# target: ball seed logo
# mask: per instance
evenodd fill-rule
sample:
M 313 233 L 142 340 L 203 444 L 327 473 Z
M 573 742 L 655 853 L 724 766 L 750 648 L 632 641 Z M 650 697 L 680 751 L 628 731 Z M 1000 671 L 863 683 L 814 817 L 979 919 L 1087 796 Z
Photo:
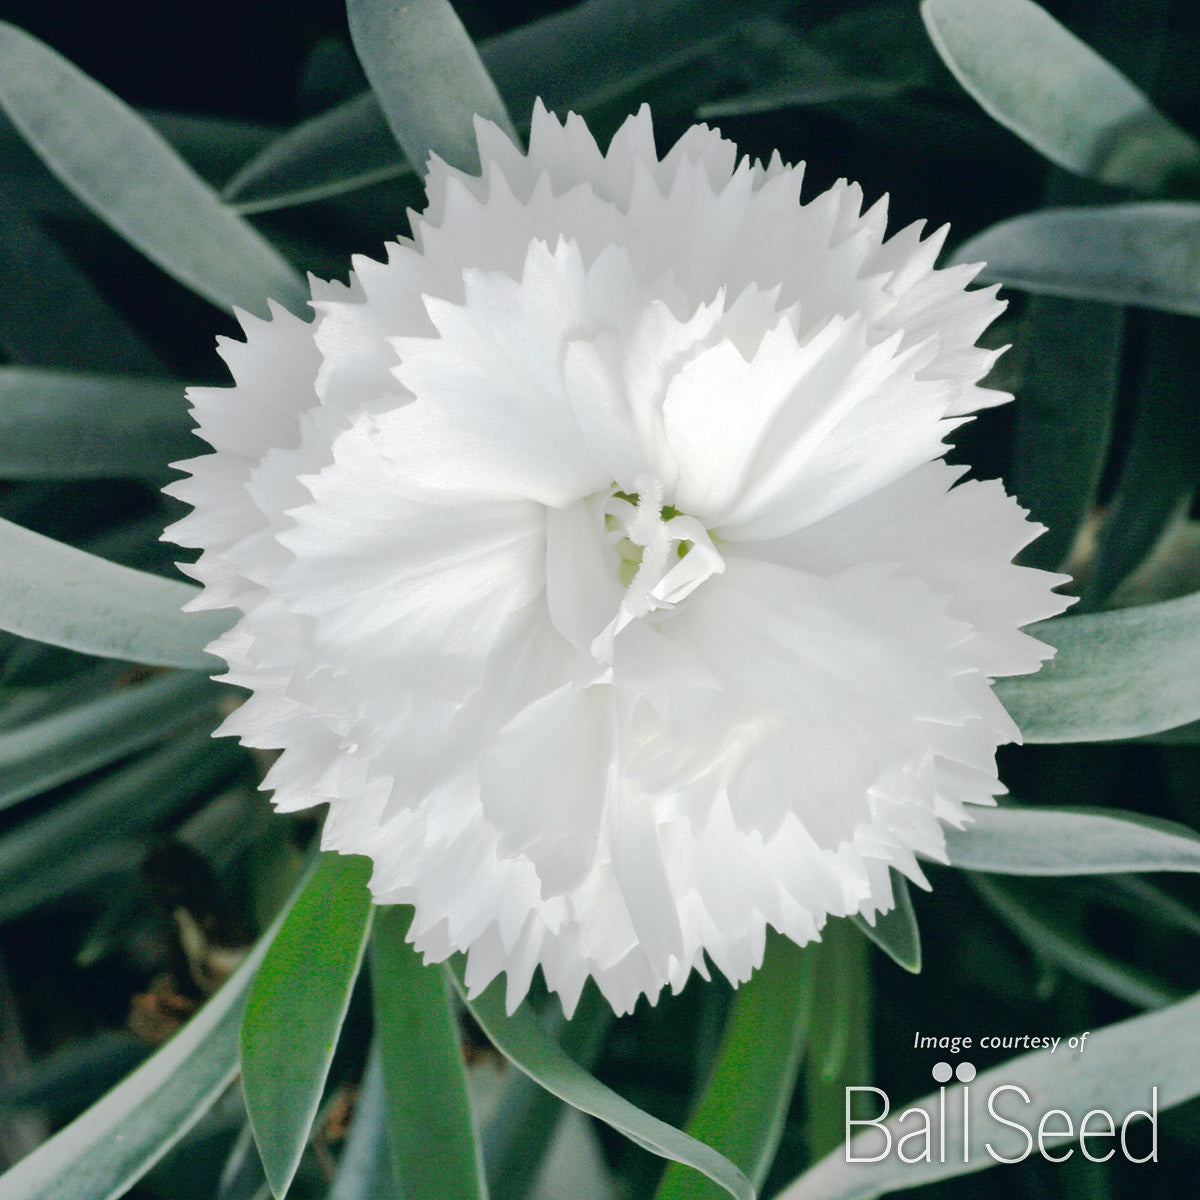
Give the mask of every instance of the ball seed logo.
M 1021 1085 L 1000 1082 L 987 1091 L 986 1116 L 974 1112 L 971 1084 L 976 1078 L 976 1067 L 967 1060 L 954 1065 L 941 1060 L 932 1066 L 932 1079 L 941 1086 L 929 1106 L 912 1105 L 888 1123 L 891 1101 L 884 1089 L 872 1086 L 847 1086 L 845 1102 L 845 1154 L 847 1163 L 878 1163 L 893 1154 L 903 1163 L 962 1161 L 967 1163 L 985 1153 L 997 1163 L 1020 1163 L 1036 1152 L 1049 1162 L 1064 1162 L 1075 1154 L 1076 1146 L 1065 1144 L 1073 1138 L 1086 1159 L 1099 1163 L 1112 1159 L 1119 1151 L 1131 1164 L 1157 1162 L 1158 1087 L 1152 1087 L 1148 1107 L 1131 1111 L 1119 1121 L 1108 1109 L 1091 1108 L 1076 1122 L 1068 1109 L 1054 1107 L 1037 1114 L 1032 1097 Z M 1147 1118 L 1151 1140 L 1147 1154 L 1137 1155 L 1130 1141 L 1130 1126 L 1138 1118 Z M 997 1129 L 990 1139 L 972 1138 L 972 1119 L 990 1121 Z M 882 1102 L 882 1111 L 871 1117 L 862 1116 L 862 1100 L 872 1095 Z M 962 1086 L 948 1097 L 946 1085 L 954 1078 Z

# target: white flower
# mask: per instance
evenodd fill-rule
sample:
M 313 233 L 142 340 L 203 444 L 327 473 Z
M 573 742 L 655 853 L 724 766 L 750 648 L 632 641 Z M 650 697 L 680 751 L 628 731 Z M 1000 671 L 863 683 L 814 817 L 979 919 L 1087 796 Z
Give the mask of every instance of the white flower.
M 1034 671 L 1050 651 L 1018 627 L 1063 610 L 1057 576 L 1010 565 L 1013 554 L 1038 532 L 998 483 L 965 482 L 941 458 L 944 436 L 972 411 L 1008 398 L 977 386 L 995 356 L 973 344 L 1001 307 L 993 291 L 965 291 L 974 268 L 933 269 L 941 238 L 912 225 L 884 242 L 885 202 L 860 215 L 861 191 L 844 182 L 801 205 L 801 168 L 738 162 L 734 146 L 705 126 L 692 127 L 660 163 L 647 109 L 625 123 L 603 155 L 578 116 L 561 123 L 538 106 L 528 156 L 480 121 L 481 178 L 432 162 L 428 208 L 382 264 L 358 258 L 349 287 L 314 282 L 315 321 L 242 318 L 248 340 L 221 348 L 237 386 L 191 391 L 200 435 L 213 446 L 170 491 L 195 506 L 171 536 L 204 552 L 191 571 L 205 586 L 198 607 L 237 606 L 242 620 L 212 647 L 252 696 L 223 728 L 256 747 L 283 749 L 267 780 L 282 811 L 328 802 L 324 847 L 371 857 L 376 900 L 415 905 L 414 942 L 432 961 L 468 949 L 468 983 L 476 991 L 503 970 L 514 1007 L 538 965 L 569 1013 L 590 974 L 619 1013 L 713 963 L 736 983 L 759 964 L 768 923 L 800 943 L 816 937 L 828 916 L 888 910 L 891 866 L 922 883 L 915 855 L 944 858 L 942 827 L 998 794 L 994 749 L 1019 733 L 989 687 L 995 676 Z

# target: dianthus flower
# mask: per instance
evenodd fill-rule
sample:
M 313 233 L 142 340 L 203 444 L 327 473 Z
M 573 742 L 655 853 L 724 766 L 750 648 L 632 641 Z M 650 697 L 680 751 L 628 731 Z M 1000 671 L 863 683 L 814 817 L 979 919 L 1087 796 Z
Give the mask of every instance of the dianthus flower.
M 314 319 L 241 317 L 247 340 L 222 345 L 235 387 L 190 391 L 200 435 L 213 447 L 171 491 L 195 507 L 171 537 L 204 552 L 189 570 L 204 586 L 196 607 L 237 607 L 242 619 L 211 647 L 251 695 L 223 727 L 251 746 L 283 750 L 265 781 L 281 811 L 328 803 L 323 846 L 372 858 L 375 900 L 415 906 L 411 937 L 431 961 L 466 949 L 472 990 L 506 971 L 510 1007 L 525 995 L 538 965 L 569 1013 L 590 975 L 618 1013 L 714 964 L 736 984 L 760 963 L 768 924 L 801 943 L 816 937 L 829 916 L 885 912 L 893 903 L 890 867 L 922 882 L 917 856 L 944 857 L 943 820 L 962 826 L 971 804 L 995 802 L 995 747 L 1020 735 L 990 687 L 995 677 L 1034 671 L 1051 651 L 1018 628 L 1064 609 L 1054 576 L 1010 563 L 1038 530 L 997 482 L 964 482 L 941 458 L 946 434 L 974 410 L 1009 398 L 978 386 L 996 355 L 974 343 L 1002 306 L 992 290 L 965 290 L 974 268 L 934 269 L 941 238 L 912 225 L 884 241 L 885 202 L 861 214 L 861 190 L 844 182 L 801 204 L 801 167 L 751 164 L 715 131 L 697 124 L 659 161 L 646 108 L 622 126 L 604 155 L 577 115 L 562 123 L 538 106 L 526 155 L 479 120 L 480 177 L 431 162 L 427 209 L 381 263 L 358 257 L 348 286 L 313 282 Z

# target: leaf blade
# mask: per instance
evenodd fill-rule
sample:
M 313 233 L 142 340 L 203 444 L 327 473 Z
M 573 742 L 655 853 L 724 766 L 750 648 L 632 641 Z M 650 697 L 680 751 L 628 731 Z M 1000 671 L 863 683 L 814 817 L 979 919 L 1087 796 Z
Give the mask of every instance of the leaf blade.
M 736 1162 L 756 1188 L 763 1184 L 777 1148 L 797 1077 L 812 1010 L 814 974 L 802 949 L 782 935 L 770 930 L 762 966 L 736 992 L 711 1077 L 686 1129 L 688 1134 Z M 675 1163 L 670 1163 L 655 1200 L 706 1200 L 724 1195 L 722 1188 Z
M 1045 209 L 1000 222 L 959 246 L 952 257 L 953 263 L 984 262 L 979 281 L 998 282 L 1036 294 L 1138 306 L 1193 316 L 1200 315 L 1200 204 L 1179 201 L 1150 201 L 1126 204 Z
M 88 654 L 153 665 L 212 671 L 221 663 L 202 648 L 232 624 L 234 615 L 228 610 L 185 613 L 182 606 L 198 594 L 197 588 L 112 563 L 0 519 L 0 553 L 7 567 L 0 583 L 0 627 L 14 634 Z
M 951 865 L 967 869 L 1004 874 L 1047 876 L 1154 871 L 1200 871 L 1200 836 L 1185 826 L 1131 812 L 1085 808 L 1060 808 L 1052 809 L 1007 805 L 1001 807 L 972 809 L 972 823 L 962 830 L 946 829 L 947 851 Z
M 994 0 L 983 6 L 971 0 L 923 0 L 921 13 L 932 41 L 954 76 L 987 113 L 1051 161 L 1072 172 L 1114 186 L 1159 193 L 1183 179 L 1200 178 L 1200 145 L 1160 112 L 1134 84 L 1030 0 Z
M 395 138 L 418 173 L 424 176 L 431 153 L 460 169 L 477 173 L 479 162 L 472 117 L 476 114 L 497 124 L 515 143 L 517 136 L 497 88 L 449 0 L 411 0 L 399 6 L 376 0 L 348 0 L 347 9 L 352 40 L 365 72 Z
M 299 895 L 265 955 L 246 1000 L 240 1033 L 243 1090 L 250 1122 L 274 1196 L 285 1196 L 307 1143 L 364 952 L 371 921 L 371 900 L 366 885 L 371 870 L 369 859 L 327 853 Z
M 377 1033 L 381 1049 L 393 1165 L 402 1194 L 410 1200 L 484 1200 L 487 1194 L 482 1160 L 474 1128 L 462 1054 L 447 982 L 442 972 L 425 964 L 406 939 L 413 911 L 404 905 L 383 908 L 376 918 L 370 949 Z M 440 1098 L 436 1111 L 431 1112 L 426 1099 L 432 1094 Z
M 0 21 L 0 105 L 51 170 L 86 206 L 132 245 L 183 284 L 221 307 L 239 306 L 262 313 L 270 296 L 296 311 L 303 311 L 308 294 L 299 276 L 279 253 L 253 228 L 224 204 L 155 130 L 124 103 L 39 40 L 12 25 Z
M 1030 634 L 1056 647 L 1056 655 L 1035 674 L 997 680 L 994 691 L 1019 726 L 1026 741 L 1044 743 L 1111 740 L 1142 736 L 1183 725 L 1200 717 L 1200 597 L 1199 593 L 1173 600 L 1115 611 L 1063 616 L 1029 627 Z
M 873 925 L 857 914 L 851 919 L 862 933 L 900 967 L 912 974 L 920 974 L 922 959 L 919 929 L 907 879 L 892 870 L 892 882 L 895 904 L 889 912 L 877 914 Z
M 97 1103 L 0 1177 L 0 1200 L 115 1200 L 137 1181 L 198 1121 L 237 1076 L 238 1033 L 243 1005 L 255 972 L 287 912 L 287 905 L 238 968 L 182 1030 Z
M 677 1129 L 645 1113 L 587 1074 L 544 1034 L 527 1008 L 520 1007 L 511 1016 L 506 1013 L 503 981 L 495 981 L 476 998 L 468 999 L 462 963 L 454 960 L 446 968 L 469 1010 L 488 1036 L 512 1064 L 571 1106 L 603 1121 L 649 1152 L 693 1167 L 739 1200 L 754 1200 L 754 1189 L 743 1173 L 723 1155 Z
M 0 367 L 0 475 L 8 479 L 63 479 L 130 475 L 156 477 L 164 474 L 169 463 L 192 455 L 196 449 L 184 399 L 184 385 L 155 379 L 28 367 Z

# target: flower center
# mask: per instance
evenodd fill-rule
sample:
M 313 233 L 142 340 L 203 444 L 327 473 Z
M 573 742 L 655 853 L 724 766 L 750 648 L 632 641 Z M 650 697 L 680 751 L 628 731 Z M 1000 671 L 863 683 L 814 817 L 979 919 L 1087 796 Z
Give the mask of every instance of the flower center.
M 625 590 L 617 615 L 592 643 L 591 652 L 597 661 L 611 666 L 615 638 L 630 622 L 656 611 L 672 609 L 711 576 L 724 571 L 724 561 L 701 522 L 664 503 L 662 482 L 649 475 L 637 478 L 635 493 L 614 489 L 604 504 L 606 538 L 615 552 L 617 575 Z

